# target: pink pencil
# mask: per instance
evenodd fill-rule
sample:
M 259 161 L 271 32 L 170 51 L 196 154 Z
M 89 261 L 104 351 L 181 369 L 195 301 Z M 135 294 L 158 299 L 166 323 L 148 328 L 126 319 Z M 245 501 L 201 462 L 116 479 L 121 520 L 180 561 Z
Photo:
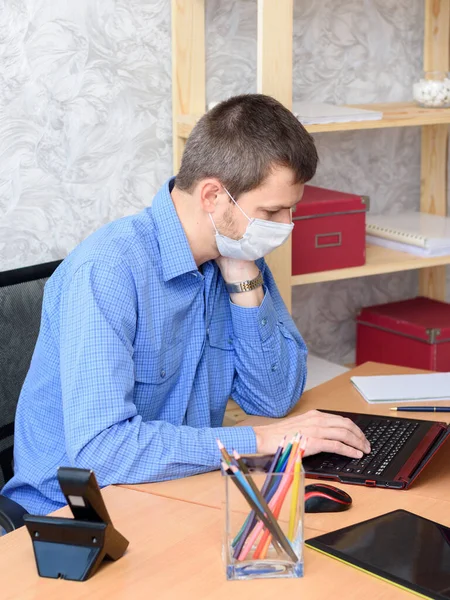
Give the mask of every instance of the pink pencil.
M 289 467 L 289 471 L 286 471 L 283 476 L 282 480 L 275 494 L 269 503 L 270 510 L 273 510 L 277 503 L 280 496 L 286 485 L 290 485 L 293 475 L 294 461 Z M 239 556 L 239 560 L 245 560 L 254 543 L 258 537 L 265 525 L 260 521 L 249 536 Z
M 280 497 L 285 496 L 284 490 L 290 485 L 293 479 L 293 472 L 295 463 L 295 459 L 289 463 L 289 470 L 284 473 L 282 480 L 275 494 L 269 503 L 269 507 L 273 511 L 277 505 Z M 245 560 L 253 545 L 264 527 L 264 524 L 260 521 L 255 527 L 249 536 L 239 556 L 239 560 Z M 306 445 L 308 439 L 304 438 L 299 449 L 302 455 L 303 455 Z
M 269 531 L 266 529 L 254 553 L 253 558 L 255 559 L 259 558 L 263 560 L 266 556 L 267 550 L 272 538 Z M 276 505 L 273 510 L 273 514 L 277 520 L 280 513 L 285 499 L 291 484 L 295 477 L 293 473 L 287 483 L 283 488 L 281 492 Z M 305 437 L 300 443 L 297 451 L 295 461 L 302 459 L 306 447 L 307 441 Z

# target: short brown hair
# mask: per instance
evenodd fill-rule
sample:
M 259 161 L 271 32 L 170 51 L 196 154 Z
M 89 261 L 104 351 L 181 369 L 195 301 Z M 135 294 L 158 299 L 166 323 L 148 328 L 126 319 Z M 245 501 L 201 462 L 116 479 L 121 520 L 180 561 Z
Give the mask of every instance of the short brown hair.
M 274 98 L 260 94 L 247 94 L 233 97 L 220 103 L 206 113 L 196 124 L 187 141 L 182 158 L 180 170 L 176 178 L 176 185 L 179 189 L 190 192 L 199 180 L 210 177 L 218 178 L 230 193 L 234 197 L 258 187 L 270 173 L 274 166 L 284 166 L 292 169 L 296 182 L 307 183 L 314 175 L 317 167 L 318 157 L 314 141 L 312 137 L 293 114 Z

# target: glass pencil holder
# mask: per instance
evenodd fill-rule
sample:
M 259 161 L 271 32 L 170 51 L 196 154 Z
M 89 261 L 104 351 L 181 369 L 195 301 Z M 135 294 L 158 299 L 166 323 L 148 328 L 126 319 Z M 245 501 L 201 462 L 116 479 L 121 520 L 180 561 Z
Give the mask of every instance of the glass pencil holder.
M 303 576 L 304 561 L 303 557 L 304 473 L 301 463 L 289 473 L 282 472 L 268 473 L 274 456 L 242 458 L 248 470 L 248 475 L 240 471 L 239 475 L 221 469 L 225 487 L 224 520 L 225 524 L 222 550 L 227 580 L 242 580 L 272 578 L 299 578 Z M 251 494 L 252 486 L 256 486 L 259 493 L 253 492 L 253 500 Z M 254 508 L 260 508 L 260 513 Z

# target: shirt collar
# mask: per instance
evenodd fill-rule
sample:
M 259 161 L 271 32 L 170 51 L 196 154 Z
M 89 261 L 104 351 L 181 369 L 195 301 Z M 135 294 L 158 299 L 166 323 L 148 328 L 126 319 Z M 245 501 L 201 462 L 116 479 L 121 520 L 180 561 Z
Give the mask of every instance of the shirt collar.
M 173 177 L 166 182 L 153 199 L 151 210 L 154 222 L 156 226 L 162 266 L 163 278 L 165 282 L 186 273 L 198 270 L 190 247 L 187 238 L 176 211 L 170 192 L 176 179 Z

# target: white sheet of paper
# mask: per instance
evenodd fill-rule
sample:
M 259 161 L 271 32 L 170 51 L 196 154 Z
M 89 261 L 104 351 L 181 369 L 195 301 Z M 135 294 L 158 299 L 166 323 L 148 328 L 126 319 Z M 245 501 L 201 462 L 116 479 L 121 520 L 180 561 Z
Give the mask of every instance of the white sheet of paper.
M 394 403 L 424 401 L 430 400 L 434 401 L 450 399 L 450 373 L 443 373 L 420 374 L 404 375 L 372 376 L 353 376 L 350 380 L 362 396 L 369 403 Z
M 294 101 L 292 111 L 297 118 L 304 124 L 324 124 L 336 122 L 349 122 L 356 121 L 379 120 L 383 118 L 383 112 L 345 106 L 319 102 L 302 102 Z

